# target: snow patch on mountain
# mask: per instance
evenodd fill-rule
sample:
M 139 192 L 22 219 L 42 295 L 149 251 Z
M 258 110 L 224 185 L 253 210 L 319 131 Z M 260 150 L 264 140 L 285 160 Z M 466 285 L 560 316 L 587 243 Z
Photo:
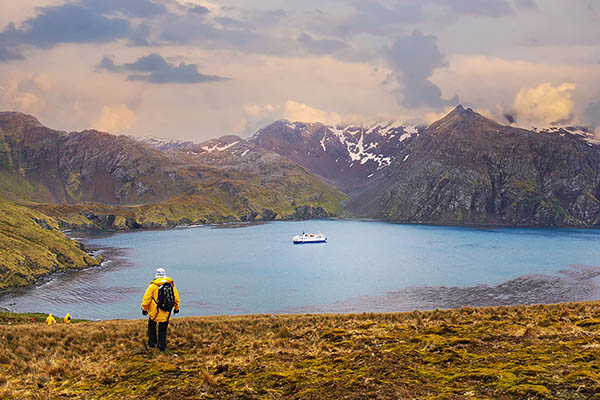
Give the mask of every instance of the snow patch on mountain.
M 549 127 L 543 128 L 531 128 L 530 131 L 536 133 L 548 133 L 557 134 L 561 136 L 573 135 L 582 139 L 590 145 L 595 144 L 599 144 L 600 142 L 596 136 L 595 137 L 594 131 L 591 127 L 578 125 L 572 125 L 567 126 L 561 125 L 554 125 Z
M 212 146 L 205 146 L 201 147 L 201 148 L 209 153 L 216 151 L 220 152 L 225 150 L 239 143 L 239 141 L 235 141 L 235 142 L 228 144 L 220 144 L 218 143 Z
M 359 161 L 362 166 L 370 160 L 377 163 L 377 170 L 387 167 L 392 163 L 392 157 L 385 155 L 380 149 L 382 140 L 391 144 L 394 139 L 400 143 L 418 134 L 417 128 L 412 126 L 407 128 L 404 124 L 394 121 L 389 121 L 384 123 L 377 123 L 364 127 L 356 126 L 352 125 L 348 126 L 338 125 L 326 126 L 327 130 L 320 142 L 324 151 L 326 151 L 325 143 L 328 132 L 345 146 L 349 157 L 352 162 Z
M 189 141 L 184 141 L 164 138 L 156 137 L 148 137 L 129 136 L 130 138 L 143 143 L 150 145 L 158 149 L 163 150 L 174 150 L 181 149 L 194 144 L 193 142 Z

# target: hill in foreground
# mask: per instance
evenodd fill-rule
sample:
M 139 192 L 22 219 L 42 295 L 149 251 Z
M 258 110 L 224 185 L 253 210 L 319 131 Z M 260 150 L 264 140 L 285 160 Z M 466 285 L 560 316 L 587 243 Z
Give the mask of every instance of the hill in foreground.
M 5 201 L 0 198 L 0 289 L 16 286 L 20 286 L 33 283 L 37 278 L 51 272 L 73 268 L 82 268 L 100 265 L 101 257 L 95 258 L 86 253 L 81 245 L 70 239 L 60 230 L 56 220 L 37 211 Z
M 169 328 L 169 348 L 164 355 L 144 347 L 146 324 L 145 320 L 88 322 L 66 325 L 45 326 L 36 316 L 13 317 L 0 331 L 0 397 L 10 399 L 33 398 L 130 399 L 273 399 L 554 399 L 595 399 L 600 392 L 600 373 L 597 362 L 600 352 L 600 304 L 596 302 L 522 307 L 518 306 L 391 314 L 240 316 L 174 318 Z

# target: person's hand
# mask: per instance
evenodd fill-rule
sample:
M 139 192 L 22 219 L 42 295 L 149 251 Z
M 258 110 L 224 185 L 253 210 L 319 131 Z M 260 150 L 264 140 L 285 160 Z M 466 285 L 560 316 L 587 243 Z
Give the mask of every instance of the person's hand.
M 179 313 L 179 309 L 175 309 L 174 312 L 174 314 L 178 314 Z
M 146 310 L 142 310 L 142 315 L 146 316 L 147 314 L 148 316 L 148 311 Z

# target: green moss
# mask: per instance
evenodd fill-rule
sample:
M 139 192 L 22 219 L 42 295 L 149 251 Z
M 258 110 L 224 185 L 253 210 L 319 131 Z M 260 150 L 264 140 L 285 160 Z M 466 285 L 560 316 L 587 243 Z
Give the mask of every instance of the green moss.
M 58 330 L 38 345 L 47 346 L 46 340 L 55 340 L 56 357 L 72 348 L 78 349 L 78 340 L 96 343 L 95 351 L 84 356 L 102 360 L 93 372 L 84 369 L 91 363 L 79 363 L 81 369 L 65 382 L 56 386 L 55 398 L 67 394 L 100 398 L 230 398 L 234 399 L 315 398 L 330 400 L 343 398 L 486 399 L 588 399 L 598 392 L 597 349 L 600 339 L 594 331 L 579 336 L 581 326 L 561 320 L 561 315 L 568 314 L 574 320 L 600 315 L 597 302 L 567 305 L 487 308 L 394 314 L 257 316 L 176 318 L 170 327 L 169 342 L 170 352 L 159 354 L 143 349 L 145 321 L 107 321 L 100 324 L 77 324 L 78 329 L 66 348 Z M 17 384 L 11 388 L 21 388 L 27 385 L 27 376 L 39 376 L 41 371 L 20 375 L 19 367 L 11 367 L 7 376 Z M 540 333 L 536 338 L 523 336 L 523 326 L 536 326 Z M 10 333 L 0 345 L 11 346 L 18 335 Z M 19 357 L 28 358 L 28 349 L 16 348 Z
M 508 389 L 508 393 L 515 394 L 525 396 L 536 396 L 539 398 L 553 398 L 552 394 L 550 393 L 549 389 L 541 385 L 537 385 L 526 384 L 522 385 L 518 385 Z
M 514 178 L 511 183 L 514 187 L 520 190 L 521 194 L 528 192 L 533 193 L 537 192 L 538 188 L 537 180 L 535 176 L 529 176 L 522 180 L 517 178 Z

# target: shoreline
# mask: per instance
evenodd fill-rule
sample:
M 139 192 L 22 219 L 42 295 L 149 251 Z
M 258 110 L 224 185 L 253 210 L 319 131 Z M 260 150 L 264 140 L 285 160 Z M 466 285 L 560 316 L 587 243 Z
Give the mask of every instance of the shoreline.
M 162 226 L 131 228 L 126 229 L 80 228 L 72 228 L 61 230 L 67 234 L 74 232 L 87 232 L 98 233 L 105 232 L 109 233 L 158 231 L 176 229 L 203 227 L 210 227 L 221 228 L 231 227 L 233 228 L 267 224 L 272 223 L 298 222 L 321 221 L 342 221 L 365 222 L 381 223 L 397 225 L 416 226 L 446 227 L 453 228 L 488 229 L 545 229 L 549 230 L 564 229 L 589 230 L 600 229 L 600 225 L 595 226 L 565 225 L 504 224 L 494 223 L 460 223 L 421 221 L 398 221 L 366 217 L 346 217 L 336 216 L 336 217 L 301 219 L 290 219 L 250 221 L 232 221 L 201 224 L 194 223 L 190 224 L 180 224 L 169 226 Z
M 498 307 L 526 307 L 535 305 L 544 306 L 559 304 L 595 302 L 600 301 L 600 266 L 569 265 L 556 271 L 556 274 L 527 274 L 492 285 L 480 284 L 469 286 L 412 286 L 379 294 L 350 297 L 327 304 L 317 304 L 279 308 L 267 311 L 235 313 L 192 314 L 185 317 L 215 317 L 273 315 L 331 315 L 372 314 L 392 314 L 396 313 L 444 311 L 456 310 L 466 307 L 475 308 Z M 13 294 L 32 290 L 32 288 L 18 288 L 0 295 L 0 299 L 9 298 Z M 3 305 L 8 307 L 9 312 L 26 313 L 39 313 L 39 309 L 13 311 L 8 303 Z M 92 320 L 109 321 L 114 319 L 88 315 L 87 319 Z M 58 277 L 75 274 L 81 271 L 62 271 Z M 124 249 L 116 248 L 106 248 L 116 253 Z M 127 315 L 116 319 L 132 319 Z M 126 257 L 121 257 L 122 262 L 127 262 Z M 91 270 L 97 267 L 91 267 L 85 270 Z M 47 283 L 53 282 L 51 278 Z
M 444 313 L 491 310 L 500 311 L 507 309 L 532 309 L 555 308 L 574 306 L 591 306 L 598 307 L 600 312 L 600 297 L 599 299 L 545 303 L 519 304 L 506 304 L 473 306 L 467 305 L 449 308 L 414 309 L 409 311 L 404 310 L 396 311 L 326 312 L 311 311 L 289 313 L 281 312 L 269 313 L 269 312 L 238 314 L 185 315 L 175 315 L 171 317 L 175 320 L 198 319 L 216 320 L 267 318 L 271 319 L 280 318 L 328 317 L 338 317 L 342 318 L 363 317 L 374 317 L 372 316 L 384 317 L 389 316 Z M 138 321 L 146 321 L 148 318 L 140 314 L 139 318 L 86 319 L 73 319 L 77 321 L 93 323 L 127 321 L 131 322 Z M 39 314 L 48 315 L 48 312 L 41 311 L 21 312 L 13 311 L 4 307 L 0 306 L 0 314 L 23 315 Z M 60 315 L 52 313 L 58 318 Z M 600 317 L 597 322 L 600 326 Z
M 9 297 L 13 294 L 37 288 L 52 282 L 55 279 L 62 276 L 73 274 L 100 268 L 114 262 L 114 258 L 104 257 L 105 252 L 111 253 L 110 251 L 118 252 L 126 249 L 124 248 L 112 248 L 108 247 L 104 248 L 100 247 L 94 248 L 90 248 L 84 243 L 77 239 L 73 239 L 67 233 L 67 237 L 78 245 L 84 245 L 86 254 L 95 259 L 99 256 L 103 258 L 99 265 L 89 265 L 61 270 L 52 271 L 45 274 L 37 276 L 34 281 L 26 285 L 5 288 L 0 290 L 0 300 Z M 0 313 L 2 307 L 0 305 Z M 8 309 L 12 314 L 12 310 Z
M 308 312 L 325 313 L 384 312 L 404 312 L 413 310 L 426 311 L 436 309 L 454 309 L 463 305 L 455 303 L 449 305 L 450 299 L 461 298 L 468 298 L 464 305 L 478 307 L 526 304 L 551 304 L 578 301 L 596 301 L 596 296 L 559 297 L 553 288 L 558 285 L 550 280 L 556 278 L 563 288 L 566 284 L 561 279 L 565 274 L 574 273 L 577 266 L 564 265 L 556 268 L 555 272 L 536 276 L 525 274 L 493 284 L 480 284 L 468 286 L 428 286 L 424 285 L 397 289 L 373 295 L 350 297 L 327 304 L 313 304 L 272 310 L 273 313 L 294 314 L 302 314 Z M 82 242 L 88 254 L 101 254 L 103 258 L 101 265 L 53 272 L 40 277 L 32 284 L 0 291 L 0 299 L 8 299 L 19 292 L 31 290 L 66 275 L 93 270 L 113 262 L 126 261 L 127 257 L 119 257 L 117 253 L 126 248 L 89 246 L 86 239 L 109 236 L 125 231 L 83 230 L 65 232 L 70 239 L 76 242 Z M 489 293 L 496 291 L 498 287 L 518 286 L 512 282 L 521 283 L 524 281 L 531 287 L 548 286 L 548 301 L 536 301 L 547 293 L 539 291 L 532 298 L 525 302 L 521 298 L 503 303 L 500 297 L 512 298 L 517 289 L 512 289 L 500 293 L 499 298 L 489 300 Z M 209 224 L 199 226 L 217 229 L 234 229 L 266 224 L 268 222 L 256 222 Z M 586 286 L 588 281 L 578 279 L 559 294 L 563 296 L 578 290 L 593 290 Z M 174 229 L 189 229 L 195 226 L 184 226 L 176 228 L 144 229 L 129 232 L 162 231 Z M 399 304 L 398 308 L 381 310 L 381 304 Z M 390 223 L 385 221 L 352 220 L 358 222 L 367 222 Z M 345 219 L 332 219 L 328 218 L 321 221 L 349 221 Z M 590 276 L 595 279 L 598 275 L 594 270 Z M 416 303 L 414 307 L 406 308 L 406 304 Z M 583 268 L 598 268 L 594 266 L 583 266 Z M 307 220 L 314 223 L 320 220 Z M 363 307 L 370 303 L 371 307 Z M 217 315 L 231 315 L 229 314 L 213 314 Z M 434 304 L 433 300 L 439 301 Z

